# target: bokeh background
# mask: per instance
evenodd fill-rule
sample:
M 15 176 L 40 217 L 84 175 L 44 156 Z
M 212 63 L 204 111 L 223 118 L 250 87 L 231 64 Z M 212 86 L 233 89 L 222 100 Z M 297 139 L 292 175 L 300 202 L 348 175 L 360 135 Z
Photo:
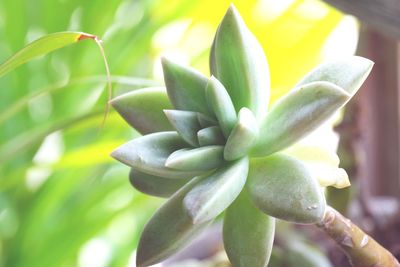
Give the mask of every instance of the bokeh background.
M 208 75 L 208 61 L 209 49 L 218 24 L 229 4 L 233 2 L 263 46 L 270 64 L 273 101 L 293 87 L 299 79 L 320 62 L 355 53 L 368 57 L 377 62 L 373 73 L 357 97 L 335 123 L 335 128 L 342 136 L 338 151 L 354 185 L 346 190 L 327 189 L 329 203 L 352 218 L 399 257 L 400 253 L 399 215 L 400 185 L 399 97 L 400 79 L 400 47 L 398 43 L 400 23 L 400 8 L 390 4 L 397 1 L 354 1 L 353 6 L 345 1 L 327 1 L 359 17 L 361 21 L 321 1 L 313 0 L 239 0 L 235 1 L 149 0 L 1 0 L 0 5 L 0 58 L 1 62 L 28 43 L 48 33 L 70 30 L 97 34 L 103 41 L 112 74 L 115 96 L 134 89 L 163 84 L 160 57 L 164 55 L 181 63 L 193 66 Z M 163 200 L 147 196 L 133 189 L 128 182 L 129 168 L 111 159 L 108 154 L 117 146 L 139 135 L 112 111 L 103 128 L 101 124 L 107 98 L 105 70 L 100 53 L 94 42 L 83 41 L 35 60 L 0 78 L 0 267 L 39 267 L 58 266 L 101 267 L 134 266 L 135 250 L 143 225 Z M 281 222 L 270 266 L 346 266 L 345 259 L 322 234 L 306 227 L 294 227 Z M 163 266 L 228 266 L 222 252 L 218 224 L 185 252 Z M 330 142 L 322 136 L 318 142 Z M 376 8 L 378 2 L 384 2 Z

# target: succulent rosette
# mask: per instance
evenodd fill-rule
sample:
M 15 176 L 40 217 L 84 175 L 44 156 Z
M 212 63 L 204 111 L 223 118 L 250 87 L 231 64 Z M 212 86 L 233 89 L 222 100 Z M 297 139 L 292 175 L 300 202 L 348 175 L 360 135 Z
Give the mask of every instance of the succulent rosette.
M 300 158 L 295 156 L 308 150 L 303 148 L 299 154 L 293 145 L 325 122 L 354 95 L 369 74 L 373 64 L 370 60 L 359 57 L 351 57 L 324 64 L 313 70 L 285 96 L 268 109 L 270 86 L 268 64 L 262 48 L 247 27 L 235 8 L 231 5 L 219 26 L 210 53 L 211 79 L 193 69 L 163 59 L 162 63 L 166 88 L 162 87 L 139 89 L 119 96 L 112 100 L 112 105 L 130 125 L 143 135 L 117 148 L 112 154 L 114 158 L 131 167 L 130 178 L 132 185 L 140 191 L 150 195 L 169 198 L 150 220 L 142 233 L 137 253 L 137 266 L 147 266 L 160 262 L 179 250 L 224 211 L 223 236 L 225 249 L 233 266 L 262 267 L 268 264 L 274 238 L 275 218 L 298 223 L 317 223 L 323 218 L 326 205 L 322 185 L 342 187 L 349 185 L 345 171 L 338 168 L 339 161 L 336 157 L 314 154 Z M 326 179 L 317 171 L 321 158 L 330 160 L 330 173 L 326 173 Z M 316 176 L 321 176 L 322 187 Z

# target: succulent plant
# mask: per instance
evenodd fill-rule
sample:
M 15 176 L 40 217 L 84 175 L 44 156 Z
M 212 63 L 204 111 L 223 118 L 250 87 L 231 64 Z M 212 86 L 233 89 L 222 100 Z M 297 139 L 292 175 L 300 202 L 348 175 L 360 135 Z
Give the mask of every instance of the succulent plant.
M 262 48 L 247 27 L 235 8 L 231 5 L 219 26 L 210 53 L 211 79 L 193 69 L 163 59 L 162 63 L 166 88 L 160 87 L 140 89 L 119 96 L 111 101 L 112 105 L 130 125 L 143 135 L 123 145 L 111 153 L 113 157 L 131 167 L 130 178 L 132 185 L 140 191 L 150 195 L 169 198 L 150 220 L 143 231 L 137 253 L 137 266 L 147 266 L 160 262 L 179 250 L 224 211 L 223 236 L 225 249 L 233 266 L 262 267 L 268 264 L 274 237 L 275 218 L 303 224 L 318 223 L 324 216 L 326 205 L 322 186 L 333 185 L 339 187 L 348 186 L 346 172 L 337 168 L 338 160 L 334 159 L 333 176 L 341 176 L 324 182 L 321 187 L 315 174 L 304 161 L 293 156 L 287 149 L 314 130 L 327 120 L 355 94 L 368 75 L 373 64 L 370 60 L 359 57 L 350 57 L 323 64 L 314 69 L 285 96 L 268 109 L 270 86 L 268 64 Z

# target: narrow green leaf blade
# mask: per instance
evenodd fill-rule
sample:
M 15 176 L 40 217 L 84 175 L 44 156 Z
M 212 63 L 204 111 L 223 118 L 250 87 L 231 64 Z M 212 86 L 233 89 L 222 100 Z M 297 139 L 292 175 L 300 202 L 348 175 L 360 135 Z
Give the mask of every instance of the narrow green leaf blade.
M 243 189 L 247 176 L 249 168 L 249 161 L 247 157 L 231 163 L 217 170 L 208 176 L 204 178 L 192 189 L 187 194 L 184 199 L 184 205 L 189 215 L 192 219 L 194 224 L 200 224 L 216 217 L 222 212 L 233 202 Z
M 208 78 L 196 70 L 191 68 L 179 65 L 170 61 L 163 57 L 162 62 L 165 83 L 167 88 L 168 95 L 173 105 L 176 109 L 203 113 L 212 117 L 212 112 L 208 108 L 206 100 L 205 90 L 208 80 Z
M 233 266 L 238 267 L 246 267 L 250 266 L 255 267 L 266 267 L 269 261 L 272 249 L 275 231 L 275 219 L 263 213 L 256 207 L 254 205 L 249 197 L 247 192 L 244 189 L 239 196 L 227 210 L 224 217 L 223 232 L 224 247 L 229 259 Z
M 251 197 L 257 207 L 267 214 L 277 218 L 298 223 L 316 223 L 320 221 L 324 214 L 326 204 L 322 189 L 319 185 L 316 179 L 312 178 L 305 166 L 298 160 L 282 154 L 276 154 L 268 157 L 253 159 L 250 163 L 250 168 L 247 186 Z
M 206 146 L 198 148 L 190 149 L 184 149 L 178 150 L 171 154 L 166 161 L 165 164 L 168 168 L 185 171 L 205 171 L 214 169 L 222 165 L 224 161 L 223 156 L 223 146 L 211 145 L 213 146 Z
M 187 146 L 183 139 L 175 132 L 161 132 L 157 133 L 149 134 L 135 139 L 119 147 L 112 152 L 111 156 L 123 163 L 140 171 L 152 175 L 169 178 L 184 178 L 193 177 L 199 174 L 199 172 L 191 172 L 172 169 L 165 166 L 165 163 L 170 154 Z
M 53 33 L 40 38 L 32 42 L 20 50 L 12 56 L 2 64 L 0 66 L 0 77 L 12 70 L 38 56 L 44 55 L 58 49 L 85 39 L 94 39 L 97 37 L 90 34 L 79 32 L 56 32 L 58 33 Z
M 189 182 L 190 178 L 186 179 L 171 179 L 147 174 L 139 171 L 132 168 L 129 174 L 129 178 L 131 185 L 139 191 L 146 194 L 158 197 L 165 197 L 165 198 L 169 197 L 177 191 L 184 185 Z
M 161 87 L 154 87 L 150 88 L 138 89 L 128 93 L 119 96 L 113 99 L 110 103 L 124 119 L 129 124 L 143 135 L 155 132 L 168 131 L 174 130 L 173 128 L 163 112 L 164 109 L 171 109 L 172 105 L 169 101 L 165 88 Z
M 229 161 L 237 159 L 246 155 L 249 149 L 253 146 L 257 139 L 259 131 L 257 122 L 253 114 L 250 110 L 246 108 L 242 108 L 238 115 L 238 120 L 236 124 L 232 130 L 229 136 L 226 144 L 224 150 L 224 158 Z
M 269 77 L 269 69 L 266 57 L 261 46 L 258 42 L 255 37 L 248 29 L 240 15 L 233 5 L 231 5 L 224 17 L 217 31 L 212 48 L 210 61 L 212 74 L 225 86 L 232 100 L 237 112 L 243 107 L 249 108 L 255 115 L 257 119 L 263 118 L 267 111 L 269 99 L 270 82 Z
M 180 135 L 186 142 L 192 146 L 200 146 L 197 138 L 197 132 L 202 128 L 198 120 L 198 113 L 190 111 L 170 110 L 164 110 L 165 115 L 168 119 L 171 124 Z
M 198 177 L 191 181 L 169 199 L 154 215 L 147 224 L 144 229 L 139 243 L 137 255 L 137 267 L 143 267 L 155 264 L 167 258 L 175 253 L 185 246 L 190 240 L 212 222 L 209 221 L 193 225 L 191 217 L 187 213 L 183 205 L 183 199 L 186 195 L 198 182 L 201 177 Z
M 356 93 L 368 76 L 371 71 L 374 64 L 371 60 L 362 57 L 356 56 L 351 56 L 353 57 L 348 57 L 334 61 L 329 62 L 319 65 L 308 74 L 299 82 L 297 86 L 301 86 L 315 81 L 325 81 L 330 82 L 342 88 L 346 91 L 352 96 Z
M 343 106 L 350 97 L 348 93 L 339 87 L 329 82 L 312 82 L 293 90 L 274 105 L 265 120 L 261 123 L 260 130 L 260 137 L 257 144 L 251 152 L 252 156 L 266 156 L 283 149 L 293 144 L 311 132 L 332 116 L 341 106 Z
M 220 126 L 223 132 L 225 137 L 228 137 L 237 120 L 237 116 L 236 113 L 235 108 L 229 95 L 225 88 L 216 78 L 212 76 L 209 81 L 206 88 L 206 95 L 210 106 L 218 120 Z

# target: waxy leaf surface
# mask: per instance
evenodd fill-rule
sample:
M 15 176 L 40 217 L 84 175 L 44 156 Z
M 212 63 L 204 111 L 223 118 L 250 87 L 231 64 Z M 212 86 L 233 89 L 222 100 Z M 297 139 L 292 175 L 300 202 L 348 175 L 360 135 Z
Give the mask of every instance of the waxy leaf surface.
M 348 57 L 334 61 L 329 62 L 319 65 L 308 74 L 299 82 L 297 86 L 301 86 L 315 81 L 325 81 L 330 82 L 342 88 L 346 91 L 352 96 L 356 93 L 363 83 L 369 74 L 372 68 L 374 63 L 370 60 L 362 57 L 356 56 Z
M 191 181 L 175 194 L 157 211 L 146 225 L 142 233 L 137 252 L 137 267 L 143 267 L 155 264 L 167 258 L 182 248 L 195 236 L 208 225 L 211 221 L 195 224 L 192 223 L 192 219 L 184 208 L 183 199 L 186 195 L 198 182 L 200 177 L 198 177 Z
M 263 118 L 267 111 L 269 98 L 269 89 L 270 85 L 269 76 L 269 70 L 266 58 L 262 48 L 252 33 L 247 28 L 243 20 L 235 7 L 231 5 L 224 17 L 216 33 L 210 56 L 211 71 L 214 76 L 224 85 L 230 96 L 237 112 L 243 107 L 248 107 L 255 115 L 257 119 Z
M 245 189 L 227 210 L 224 217 L 223 232 L 224 247 L 230 261 L 234 267 L 246 267 L 250 266 L 255 267 L 266 267 L 269 261 L 272 249 L 275 231 L 275 218 L 269 216 L 263 213 L 254 205 L 249 197 L 247 192 Z
M 268 157 L 253 159 L 250 163 L 250 169 L 248 179 L 248 188 L 250 195 L 257 207 L 258 207 L 267 214 L 277 218 L 298 223 L 317 223 L 322 219 L 325 209 L 325 199 L 321 188 L 316 180 L 310 174 L 304 165 L 299 161 L 291 157 L 281 154 L 276 154 Z
M 167 167 L 179 170 L 188 171 L 205 171 L 210 170 L 216 168 L 221 165 L 224 161 L 223 156 L 223 146 L 211 145 L 213 146 L 206 146 L 197 148 L 189 149 L 184 149 L 178 150 L 171 154 L 166 161 L 165 164 Z
M 184 204 L 190 216 L 195 224 L 201 223 L 214 218 L 222 212 L 232 203 L 242 190 L 246 181 L 249 167 L 249 162 L 248 158 L 244 158 L 228 164 L 205 177 L 195 186 L 187 194 L 184 199 Z
M 167 95 L 165 88 L 160 87 L 140 89 L 119 96 L 113 99 L 110 103 L 126 121 L 134 128 L 143 135 L 155 132 L 174 130 L 173 128 L 162 111 L 165 109 L 171 109 L 172 107 Z
M 165 115 L 176 130 L 185 141 L 192 146 L 197 146 L 199 145 L 197 137 L 197 132 L 202 128 L 198 120 L 197 112 L 186 111 L 174 110 L 164 110 Z
M 208 78 L 196 70 L 191 68 L 180 65 L 163 58 L 162 62 L 165 82 L 170 100 L 174 107 L 179 110 L 183 110 L 200 112 L 208 115 L 212 115 L 212 113 L 208 108 L 206 100 L 205 90 L 208 80 Z
M 300 87 L 293 90 L 274 105 L 266 118 L 260 125 L 260 138 L 251 153 L 254 156 L 266 156 L 283 149 L 289 146 L 304 137 L 319 126 L 328 119 L 349 99 L 350 95 L 345 91 L 332 83 L 326 82 L 314 82 Z
M 154 196 L 159 197 L 165 197 L 165 198 L 169 197 L 177 191 L 183 186 L 188 183 L 190 179 L 171 179 L 147 174 L 134 169 L 131 169 L 129 176 L 130 182 L 134 188 L 143 193 Z
M 226 138 L 228 137 L 237 120 L 237 116 L 236 113 L 235 108 L 229 95 L 225 88 L 216 78 L 212 76 L 209 81 L 206 88 L 206 92 L 207 100 L 209 101 L 209 105 L 212 109 Z
M 187 146 L 186 142 L 175 132 L 161 132 L 151 134 L 137 138 L 119 147 L 112 152 L 111 156 L 123 163 L 145 173 L 157 176 L 171 178 L 184 178 L 193 177 L 200 172 L 190 172 L 177 170 L 166 167 L 165 163 L 170 154 L 177 150 L 184 148 Z

